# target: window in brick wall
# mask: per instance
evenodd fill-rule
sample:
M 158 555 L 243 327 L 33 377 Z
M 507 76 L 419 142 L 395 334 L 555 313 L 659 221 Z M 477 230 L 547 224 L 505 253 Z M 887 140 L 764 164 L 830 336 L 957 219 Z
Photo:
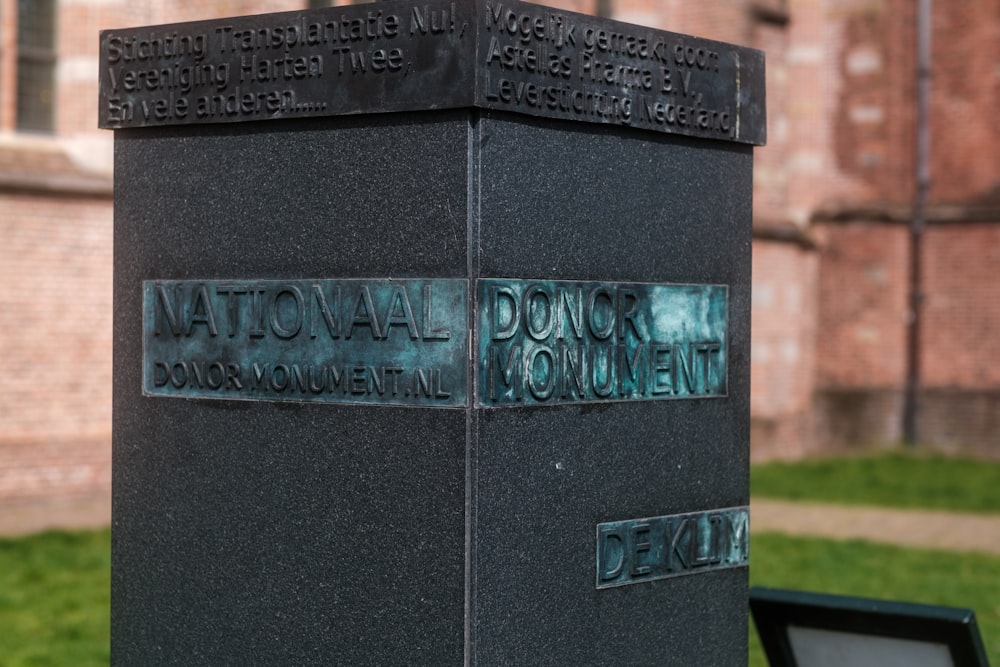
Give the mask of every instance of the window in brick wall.
M 17 130 L 51 132 L 54 126 L 55 79 L 56 59 L 56 0 L 18 0 L 17 28 L 16 125 Z
M 759 23 L 769 24 L 786 25 L 790 19 L 788 0 L 754 0 L 749 6 L 752 17 Z

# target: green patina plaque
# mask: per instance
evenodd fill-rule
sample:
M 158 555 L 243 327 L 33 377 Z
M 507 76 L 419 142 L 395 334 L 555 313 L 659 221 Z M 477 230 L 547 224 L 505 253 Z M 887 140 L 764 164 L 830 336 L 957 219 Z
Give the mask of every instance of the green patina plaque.
M 748 566 L 748 549 L 749 507 L 743 506 L 708 511 L 626 520 L 598 524 L 597 529 L 596 588 L 601 589 L 720 569 Z
M 152 280 L 143 282 L 144 321 L 143 388 L 144 394 L 196 398 L 276 400 L 444 407 L 467 406 L 468 302 L 467 281 L 447 279 L 320 280 Z
M 576 402 L 721 397 L 727 394 L 728 294 L 727 286 L 600 282 L 542 281 L 503 279 L 486 279 L 478 281 L 478 404 L 485 407 Z
M 470 404 L 468 368 L 469 340 L 469 281 L 459 279 L 319 279 L 315 280 L 152 280 L 143 282 L 144 336 L 143 392 L 148 395 L 245 400 L 284 400 L 458 408 Z M 728 290 L 725 286 L 485 279 L 476 281 L 478 407 L 492 407 L 607 401 L 721 397 L 727 393 Z

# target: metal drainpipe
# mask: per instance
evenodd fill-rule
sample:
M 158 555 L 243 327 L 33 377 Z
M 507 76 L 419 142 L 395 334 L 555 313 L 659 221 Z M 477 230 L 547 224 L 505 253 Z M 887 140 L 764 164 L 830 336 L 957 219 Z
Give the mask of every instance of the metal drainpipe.
M 918 430 L 920 375 L 921 314 L 924 297 L 922 289 L 922 261 L 921 252 L 926 221 L 926 209 L 930 180 L 929 150 L 930 146 L 929 110 L 931 75 L 931 22 L 932 0 L 918 0 L 917 11 L 917 89 L 916 150 L 916 186 L 910 230 L 909 259 L 909 307 L 907 337 L 906 380 L 903 411 L 903 439 L 907 447 L 916 447 L 919 439 Z

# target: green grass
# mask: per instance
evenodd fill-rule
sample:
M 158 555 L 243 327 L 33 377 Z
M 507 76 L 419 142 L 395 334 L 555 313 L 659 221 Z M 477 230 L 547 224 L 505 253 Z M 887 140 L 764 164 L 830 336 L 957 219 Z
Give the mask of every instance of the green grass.
M 752 585 L 970 608 L 974 610 L 991 664 L 1000 665 L 1000 557 L 980 554 L 906 548 L 863 542 L 791 537 L 774 534 L 752 535 L 750 576 Z M 755 629 L 751 628 L 750 667 L 765 667 L 766 663 Z
M 917 549 L 855 541 L 843 541 L 753 533 L 751 539 L 751 583 L 755 585 L 970 608 L 974 609 L 991 664 L 1000 665 L 1000 556 Z M 927 509 L 1000 514 L 1000 463 L 902 452 L 891 452 L 857 457 L 822 459 L 791 463 L 779 462 L 754 465 L 751 471 L 751 490 L 754 497 L 917 509 Z M 764 667 L 766 663 L 755 631 L 750 632 L 750 667 Z
M 19 667 L 108 665 L 109 655 L 109 593 L 110 543 L 108 530 L 71 533 L 50 533 L 15 539 L 0 539 L 0 666 Z M 861 542 L 789 537 L 773 534 L 751 535 L 751 584 L 756 585 L 974 608 L 991 662 L 1000 666 L 1000 557 L 897 547 Z M 750 628 L 750 667 L 766 667 L 755 630 Z
M 20 538 L 0 538 L 0 664 L 4 667 L 22 667 L 107 665 L 110 657 L 109 628 L 110 592 L 110 535 L 108 530 L 69 533 L 51 532 Z
M 751 490 L 754 497 L 802 500 L 908 508 L 935 509 L 978 513 L 1000 512 L 1000 462 L 961 459 L 941 456 L 915 455 L 896 452 L 860 457 L 822 459 L 791 463 L 777 462 L 754 465 L 751 470 Z
M 0 660 L 2 667 L 108 665 L 110 541 L 108 530 L 73 533 L 47 533 L 19 539 L 0 539 Z M 768 534 L 751 536 L 750 581 L 755 585 L 974 608 L 991 663 L 1000 665 L 1000 557 L 887 546 L 856 541 L 843 542 Z M 767 666 L 755 630 L 750 631 L 750 667 Z
M 22 667 L 107 665 L 109 658 L 109 607 L 110 543 L 109 530 L 68 533 L 50 533 L 0 541 L 0 667 Z M 1000 666 L 1000 557 L 899 547 L 855 541 L 841 541 L 752 533 L 750 581 L 754 585 L 974 608 L 991 663 Z M 894 453 L 863 457 L 754 465 L 751 476 L 754 496 L 900 507 L 1000 513 L 1000 463 Z M 750 666 L 766 667 L 755 630 L 750 631 Z

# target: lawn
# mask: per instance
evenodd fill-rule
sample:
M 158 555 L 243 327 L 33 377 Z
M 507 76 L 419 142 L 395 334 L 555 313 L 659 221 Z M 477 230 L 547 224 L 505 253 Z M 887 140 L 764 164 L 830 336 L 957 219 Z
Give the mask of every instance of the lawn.
M 14 539 L 0 539 L 0 663 L 5 667 L 22 667 L 107 665 L 109 660 L 109 604 L 110 538 L 108 530 L 65 533 L 49 533 Z M 1000 666 L 1000 557 L 898 547 L 854 541 L 838 541 L 754 533 L 751 538 L 751 584 L 756 585 L 974 608 L 991 662 Z M 752 470 L 753 492 L 756 496 L 1000 513 L 1000 464 L 896 454 L 861 458 L 757 465 Z M 755 631 L 751 629 L 750 667 L 766 666 Z
M 110 534 L 108 530 L 66 533 L 52 532 L 16 539 L 0 538 L 0 663 L 5 667 L 52 667 L 107 665 L 109 660 L 110 560 Z
M 1000 556 L 905 548 L 857 541 L 838 541 L 784 536 L 764 533 L 751 536 L 751 581 L 754 585 L 974 608 L 991 664 L 1000 665 Z M 751 492 L 754 497 L 905 508 L 1000 514 L 1000 463 L 896 451 L 862 456 L 760 464 L 751 468 Z M 765 665 L 755 631 L 751 633 L 751 667 L 761 667 Z
M 774 534 L 753 534 L 751 538 L 750 576 L 752 585 L 850 595 L 969 608 L 974 610 L 991 664 L 1000 666 L 1000 557 L 977 554 L 906 548 L 862 542 L 790 537 Z M 755 630 L 751 628 L 750 667 L 765 667 L 766 663 Z
M 934 509 L 967 512 L 1000 513 L 1000 462 L 963 459 L 934 455 L 923 455 L 892 452 L 858 457 L 821 459 L 799 462 L 777 462 L 753 465 L 751 471 L 751 491 L 753 496 L 793 500 L 804 500 L 905 508 Z
M 108 665 L 110 539 L 107 530 L 70 533 L 48 533 L 25 538 L 0 540 L 0 660 L 4 667 L 85 666 Z M 1000 557 L 903 548 L 852 541 L 842 542 L 764 534 L 751 536 L 751 583 L 757 585 L 968 607 L 975 609 L 992 664 L 1000 665 Z M 750 666 L 766 667 L 755 631 L 751 629 Z

